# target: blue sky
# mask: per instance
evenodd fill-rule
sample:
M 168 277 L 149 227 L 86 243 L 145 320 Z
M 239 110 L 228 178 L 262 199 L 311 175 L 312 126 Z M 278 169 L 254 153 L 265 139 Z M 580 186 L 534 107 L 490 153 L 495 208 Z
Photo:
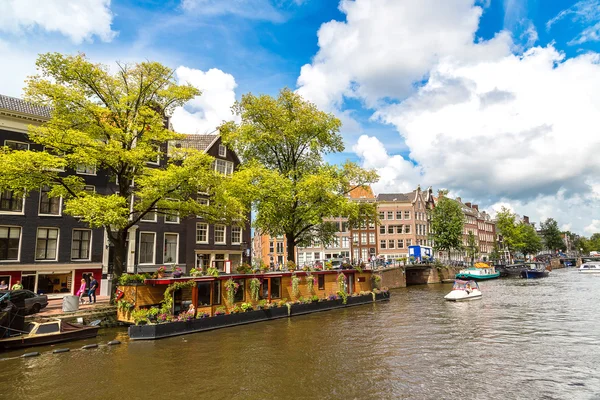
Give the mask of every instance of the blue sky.
M 591 151 L 600 150 L 593 127 L 600 104 L 598 97 L 600 37 L 600 0 L 377 0 L 89 0 L 85 3 L 75 0 L 0 0 L 0 92 L 19 97 L 25 76 L 33 73 L 36 54 L 49 51 L 72 53 L 80 51 L 99 62 L 157 60 L 176 69 L 178 78 L 196 85 L 205 92 L 174 116 L 178 130 L 194 133 L 210 132 L 224 119 L 228 119 L 231 102 L 248 92 L 276 95 L 280 88 L 290 86 L 325 110 L 337 114 L 344 123 L 345 153 L 328 157 L 332 163 L 350 159 L 377 170 L 382 178 L 375 188 L 376 192 L 409 190 L 418 184 L 450 189 L 452 193 L 477 202 L 492 211 L 505 204 L 538 220 L 552 215 L 565 227 L 584 233 L 600 232 L 600 183 L 597 179 L 600 163 Z

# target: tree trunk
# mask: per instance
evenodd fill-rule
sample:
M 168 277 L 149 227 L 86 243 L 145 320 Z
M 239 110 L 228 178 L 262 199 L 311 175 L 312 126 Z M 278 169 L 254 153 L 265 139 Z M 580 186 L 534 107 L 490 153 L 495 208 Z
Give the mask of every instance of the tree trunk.
M 295 262 L 295 250 L 294 235 L 287 232 L 285 236 L 287 238 L 286 239 L 287 261 L 291 261 Z
M 125 271 L 126 264 L 127 260 L 127 230 L 119 230 L 116 234 L 116 240 L 110 240 L 114 248 L 114 252 L 113 277 L 113 281 L 116 281 Z

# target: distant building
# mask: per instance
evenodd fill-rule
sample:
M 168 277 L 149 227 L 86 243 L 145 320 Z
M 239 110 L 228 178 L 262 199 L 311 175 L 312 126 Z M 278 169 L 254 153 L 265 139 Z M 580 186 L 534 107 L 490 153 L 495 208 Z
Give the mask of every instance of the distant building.
M 366 221 L 356 226 L 350 228 L 350 238 L 351 236 L 350 249 L 352 262 L 356 263 L 361 261 L 366 262 L 377 256 L 377 227 L 375 222 L 367 223 Z M 376 203 L 376 197 L 370 187 L 358 187 L 351 191 L 348 196 L 351 201 L 358 202 Z
M 276 236 L 271 236 L 267 234 L 261 234 L 259 230 L 255 230 L 252 245 L 255 264 L 259 264 L 261 260 L 266 266 L 274 266 L 275 264 L 284 265 L 287 263 L 287 242 L 284 235 Z
M 337 231 L 332 243 L 325 246 L 316 239 L 307 247 L 297 247 L 297 265 L 303 265 L 307 264 L 311 265 L 317 262 L 323 262 L 333 260 L 350 260 L 350 230 L 348 224 L 348 219 L 344 217 L 338 217 L 334 218 L 328 218 L 323 221 L 337 225 Z

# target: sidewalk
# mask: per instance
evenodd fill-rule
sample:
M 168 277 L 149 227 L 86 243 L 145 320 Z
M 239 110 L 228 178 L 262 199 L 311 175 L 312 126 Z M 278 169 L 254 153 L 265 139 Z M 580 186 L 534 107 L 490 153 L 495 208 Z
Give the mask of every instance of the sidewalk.
M 62 307 L 63 299 L 49 299 L 48 306 L 43 309 L 38 313 L 33 315 L 35 317 L 50 317 L 63 314 Z M 97 296 L 97 300 L 95 304 L 84 304 L 79 306 L 79 311 L 86 311 L 99 310 L 105 308 L 110 307 L 109 300 L 111 299 L 107 296 Z

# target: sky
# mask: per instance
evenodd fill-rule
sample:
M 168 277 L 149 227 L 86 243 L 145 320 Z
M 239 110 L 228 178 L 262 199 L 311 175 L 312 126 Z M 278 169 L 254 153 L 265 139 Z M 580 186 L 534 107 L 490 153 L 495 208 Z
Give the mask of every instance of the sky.
M 444 189 L 493 213 L 504 205 L 536 222 L 555 217 L 562 229 L 586 235 L 600 232 L 600 143 L 597 120 L 600 110 L 600 0 L 182 0 L 0 0 L 0 93 L 20 97 L 27 76 L 34 74 L 37 54 L 46 52 L 85 53 L 92 61 L 106 63 L 156 60 L 174 69 L 179 82 L 190 82 L 204 93 L 173 113 L 173 127 L 181 133 L 210 133 L 225 120 L 234 120 L 230 107 L 245 93 L 276 95 L 281 88 L 290 87 L 322 109 L 342 119 L 345 152 L 327 157 L 333 163 L 351 160 L 378 171 L 381 180 L 373 186 L 376 193 L 405 192 L 418 187 Z

